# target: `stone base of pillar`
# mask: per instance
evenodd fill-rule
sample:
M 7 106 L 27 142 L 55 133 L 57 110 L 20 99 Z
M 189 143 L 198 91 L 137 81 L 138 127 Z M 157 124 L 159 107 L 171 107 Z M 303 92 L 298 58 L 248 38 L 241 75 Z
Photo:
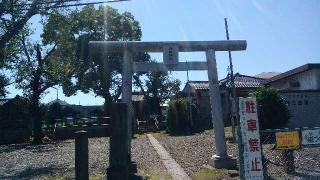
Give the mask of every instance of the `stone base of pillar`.
M 107 179 L 114 180 L 118 180 L 122 179 L 124 180 L 128 180 L 130 176 L 129 169 L 129 167 L 127 166 L 113 166 L 115 167 L 111 167 L 107 168 Z
M 126 165 L 121 166 L 119 165 L 107 168 L 107 179 L 114 180 L 127 180 L 134 179 L 135 175 L 137 172 L 137 164 L 133 161 L 132 161 Z
M 214 155 L 209 161 L 209 165 L 215 168 L 220 169 L 224 168 L 225 169 L 236 169 L 237 167 L 237 159 L 233 158 L 229 156 L 220 156 Z

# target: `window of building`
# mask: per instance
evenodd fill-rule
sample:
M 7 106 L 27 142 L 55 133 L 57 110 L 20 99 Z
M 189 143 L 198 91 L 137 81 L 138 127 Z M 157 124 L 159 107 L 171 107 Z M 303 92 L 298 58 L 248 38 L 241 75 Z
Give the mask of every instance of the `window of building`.
M 302 101 L 300 99 L 298 102 L 299 107 L 300 106 L 302 105 Z

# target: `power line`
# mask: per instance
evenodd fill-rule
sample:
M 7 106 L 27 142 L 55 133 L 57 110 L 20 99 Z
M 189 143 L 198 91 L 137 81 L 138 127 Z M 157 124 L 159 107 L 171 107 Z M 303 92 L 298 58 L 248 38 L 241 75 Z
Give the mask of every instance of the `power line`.
M 114 0 L 100 1 L 84 3 L 65 4 L 59 4 L 60 3 L 62 3 L 75 2 L 79 0 L 65 0 L 63 1 L 54 1 L 44 2 L 40 2 L 36 5 L 46 5 L 55 3 L 59 3 L 58 4 L 52 5 L 47 6 L 43 7 L 40 7 L 37 9 L 42 10 L 53 9 L 69 7 L 82 6 L 89 5 L 102 4 L 109 3 L 113 3 L 127 1 L 132 1 L 130 0 Z M 17 7 L 32 6 L 31 5 L 33 4 L 28 3 L 26 4 L 21 4 L 15 6 Z M 17 8 L 20 10 L 30 10 L 30 7 L 28 8 L 20 8 L 22 9 Z
M 80 0 L 51 0 L 53 1 L 42 2 L 38 1 L 40 2 L 36 3 L 36 5 L 46 5 L 56 3 L 60 3 L 75 2 Z M 30 6 L 33 4 L 31 3 L 26 3 L 24 4 L 17 4 L 13 6 Z

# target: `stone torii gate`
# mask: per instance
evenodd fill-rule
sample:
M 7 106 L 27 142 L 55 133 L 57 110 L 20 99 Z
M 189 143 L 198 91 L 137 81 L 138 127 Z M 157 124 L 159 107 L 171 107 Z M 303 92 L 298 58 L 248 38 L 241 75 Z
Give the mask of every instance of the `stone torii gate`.
M 122 101 L 126 103 L 128 107 L 128 111 L 127 124 L 129 128 L 127 133 L 129 150 L 130 155 L 132 132 L 132 116 L 133 112 L 132 105 L 132 76 L 133 72 L 163 71 L 176 71 L 199 70 L 207 70 L 208 74 L 211 109 L 213 127 L 214 127 L 216 153 L 212 158 L 210 162 L 211 165 L 217 168 L 229 168 L 235 165 L 235 160 L 230 158 L 227 152 L 225 137 L 220 94 L 215 53 L 217 51 L 237 51 L 246 50 L 247 44 L 245 40 L 229 40 L 225 41 L 176 41 L 154 42 L 128 41 L 130 42 L 108 41 L 93 41 L 89 42 L 90 54 L 94 54 L 99 53 L 103 54 L 116 52 L 123 53 L 123 57 L 122 92 Z M 133 62 L 133 52 L 163 52 L 163 63 L 137 63 Z M 200 62 L 179 62 L 179 52 L 195 52 L 197 51 L 202 51 L 206 52 L 206 61 Z

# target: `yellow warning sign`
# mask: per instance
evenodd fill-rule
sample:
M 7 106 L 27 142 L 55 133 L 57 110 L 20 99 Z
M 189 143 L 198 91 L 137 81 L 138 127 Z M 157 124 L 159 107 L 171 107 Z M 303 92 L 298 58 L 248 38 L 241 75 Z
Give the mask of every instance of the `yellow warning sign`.
M 297 149 L 299 148 L 300 144 L 299 132 L 297 131 L 292 131 L 288 132 L 276 132 L 276 149 Z

